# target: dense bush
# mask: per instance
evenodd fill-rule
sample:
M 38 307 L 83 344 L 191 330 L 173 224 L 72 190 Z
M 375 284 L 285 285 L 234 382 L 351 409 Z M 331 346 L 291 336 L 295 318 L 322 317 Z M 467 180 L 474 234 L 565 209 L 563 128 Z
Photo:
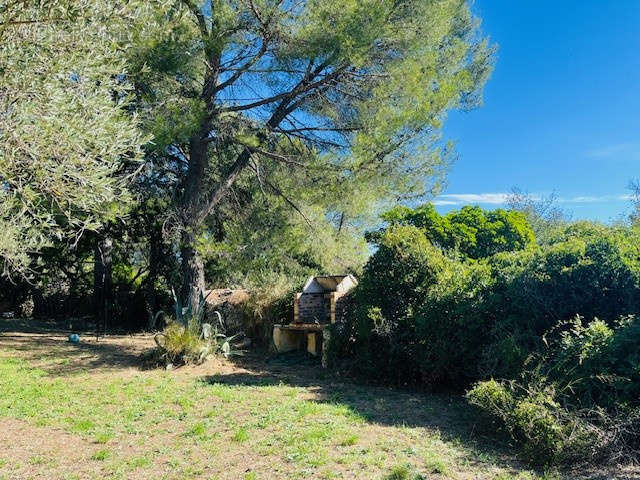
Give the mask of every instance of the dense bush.
M 388 374 L 388 379 L 398 383 L 416 383 L 463 388 L 478 380 L 490 377 L 515 378 L 530 355 L 543 347 L 543 335 L 551 330 L 548 340 L 562 333 L 554 327 L 568 319 L 580 314 L 587 320 L 598 317 L 611 326 L 619 316 L 640 312 L 640 289 L 638 252 L 630 233 L 611 228 L 572 226 L 552 245 L 496 254 L 485 259 L 475 260 L 449 256 L 430 242 L 422 229 L 412 225 L 395 224 L 389 227 L 377 238 L 378 248 L 364 269 L 349 324 L 335 328 L 341 329 L 334 351 L 337 356 L 358 357 L 357 370 L 375 372 L 376 379 Z
M 552 243 L 496 253 L 485 258 L 472 259 L 455 249 L 443 249 L 433 244 L 423 227 L 394 222 L 375 236 L 377 248 L 365 268 L 347 319 L 335 327 L 329 351 L 333 361 L 378 381 L 434 388 L 470 389 L 469 400 L 488 414 L 502 429 L 523 446 L 524 455 L 533 462 L 542 464 L 588 458 L 609 458 L 621 452 L 637 452 L 640 441 L 640 324 L 633 315 L 640 314 L 640 243 L 635 229 L 579 222 L 554 230 Z
M 580 408 L 591 408 L 595 406 L 614 407 L 624 405 L 633 405 L 640 401 L 640 322 L 633 316 L 621 317 L 611 326 L 597 319 L 583 326 L 583 319 L 579 317 L 561 326 L 564 330 L 558 339 L 552 342 L 538 361 L 538 368 L 545 377 L 559 386 L 560 391 L 567 393 L 565 402 Z
M 491 269 L 485 264 L 464 264 L 450 261 L 447 274 L 441 276 L 441 281 L 431 287 L 429 295 L 424 298 L 413 318 L 417 334 L 423 346 L 418 356 L 423 382 L 435 386 L 460 387 L 472 382 L 478 375 L 484 349 L 491 344 L 493 337 L 491 326 L 494 317 L 489 309 L 490 294 L 494 281 L 491 277 Z
M 422 344 L 416 333 L 414 313 L 427 295 L 430 287 L 436 283 L 439 276 L 444 275 L 451 263 L 440 250 L 432 245 L 421 230 L 414 226 L 396 225 L 387 229 L 380 237 L 378 249 L 366 266 L 351 306 L 352 310 L 346 317 L 349 321 L 335 327 L 334 344 L 329 348 L 333 356 L 354 358 L 353 367 L 355 371 L 378 378 L 387 378 L 399 383 L 419 381 L 420 375 L 417 359 Z
M 543 335 L 564 320 L 579 314 L 587 319 L 602 318 L 612 324 L 618 316 L 640 312 L 640 291 L 637 265 L 634 258 L 628 258 L 613 238 L 574 238 L 545 248 L 498 254 L 480 263 L 460 266 L 455 277 L 431 288 L 415 316 L 418 333 L 425 343 L 423 367 L 431 371 L 434 379 L 465 387 L 472 380 L 494 376 L 512 378 L 520 371 L 527 357 L 541 348 Z
M 270 275 L 268 280 L 261 281 L 259 285 L 253 287 L 247 301 L 243 304 L 242 308 L 247 321 L 245 331 L 255 342 L 264 346 L 270 347 L 273 342 L 273 324 L 287 324 L 293 322 L 293 310 L 292 306 L 295 293 L 301 291 L 303 283 L 306 279 L 300 281 L 280 275 Z
M 566 461 L 602 460 L 618 460 L 622 456 L 637 456 L 640 448 L 640 357 L 637 346 L 640 339 L 640 323 L 633 317 L 622 318 L 611 327 L 599 319 L 583 325 L 580 316 L 557 327 L 563 330 L 559 337 L 533 358 L 517 380 L 497 382 L 492 380 L 477 383 L 466 395 L 471 403 L 477 406 L 523 447 L 523 452 L 530 461 L 542 464 Z

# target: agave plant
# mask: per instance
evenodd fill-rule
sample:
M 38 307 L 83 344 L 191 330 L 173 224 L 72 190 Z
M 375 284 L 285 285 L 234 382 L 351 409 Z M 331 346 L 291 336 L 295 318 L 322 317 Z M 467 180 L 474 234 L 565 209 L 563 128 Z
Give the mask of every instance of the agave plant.
M 227 358 L 236 355 L 242 355 L 243 351 L 237 348 L 234 348 L 234 342 L 244 336 L 244 332 L 241 332 L 231 336 L 226 336 L 226 326 L 219 311 L 212 312 L 216 315 L 217 320 L 214 324 L 206 323 L 202 324 L 202 338 L 215 347 L 215 353 L 219 353 Z
M 185 308 L 172 287 L 171 291 L 174 301 L 174 310 L 175 320 L 186 327 L 190 326 L 191 324 L 195 324 L 199 326 L 204 315 L 206 304 L 206 300 L 211 292 L 210 292 L 205 296 L 201 291 L 197 304 L 193 305 L 190 301 Z
M 230 336 L 226 336 L 226 326 L 220 312 L 214 311 L 216 321 L 212 323 L 201 323 L 204 316 L 207 296 L 201 295 L 197 305 L 188 305 L 184 308 L 172 288 L 174 300 L 174 318 L 162 332 L 157 333 L 154 337 L 161 357 L 167 365 L 182 364 L 201 364 L 211 355 L 221 355 L 226 358 L 236 355 L 242 355 L 243 351 L 234 346 L 234 342 L 243 336 L 243 332 Z

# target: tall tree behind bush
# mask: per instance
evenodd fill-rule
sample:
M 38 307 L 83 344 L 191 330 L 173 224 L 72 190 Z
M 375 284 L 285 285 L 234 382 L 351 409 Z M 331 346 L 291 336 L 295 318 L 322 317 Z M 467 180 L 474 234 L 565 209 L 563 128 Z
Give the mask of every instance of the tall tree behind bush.
M 459 210 L 452 211 L 443 216 L 439 214 L 430 202 L 414 209 L 404 206 L 398 206 L 382 215 L 382 219 L 392 225 L 397 224 L 413 225 L 421 229 L 432 243 L 449 252 L 457 252 L 468 258 L 477 259 L 486 258 L 498 252 L 521 250 L 535 243 L 534 233 L 525 216 L 522 212 L 500 210 L 488 211 L 476 206 L 466 206 Z M 373 242 L 380 235 L 380 231 L 368 233 L 368 238 Z
M 506 205 L 508 209 L 523 213 L 533 230 L 536 239 L 539 244 L 549 244 L 552 240 L 552 234 L 568 224 L 571 219 L 569 214 L 558 206 L 558 196 L 554 193 L 544 196 L 540 196 L 532 195 L 515 187 L 506 199 Z

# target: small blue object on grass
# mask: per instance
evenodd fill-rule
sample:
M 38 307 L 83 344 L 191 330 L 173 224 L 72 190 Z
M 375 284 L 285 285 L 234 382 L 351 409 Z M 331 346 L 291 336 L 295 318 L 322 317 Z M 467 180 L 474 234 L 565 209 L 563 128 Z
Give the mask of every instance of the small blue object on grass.
M 80 338 L 78 334 L 77 334 L 74 333 L 69 335 L 68 339 L 70 343 L 78 344 L 80 342 Z

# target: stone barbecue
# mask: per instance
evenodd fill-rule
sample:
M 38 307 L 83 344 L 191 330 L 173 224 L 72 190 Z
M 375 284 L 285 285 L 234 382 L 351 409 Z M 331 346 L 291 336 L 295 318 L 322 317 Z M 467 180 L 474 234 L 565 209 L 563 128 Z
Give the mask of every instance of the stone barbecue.
M 296 293 L 293 300 L 294 314 L 293 322 L 286 325 L 274 325 L 273 339 L 277 351 L 282 352 L 305 348 L 315 356 L 322 352 L 323 340 L 327 333 L 326 327 L 341 317 L 348 294 L 358 283 L 354 276 L 348 275 L 326 275 L 310 277 L 303 288 L 302 292 Z

